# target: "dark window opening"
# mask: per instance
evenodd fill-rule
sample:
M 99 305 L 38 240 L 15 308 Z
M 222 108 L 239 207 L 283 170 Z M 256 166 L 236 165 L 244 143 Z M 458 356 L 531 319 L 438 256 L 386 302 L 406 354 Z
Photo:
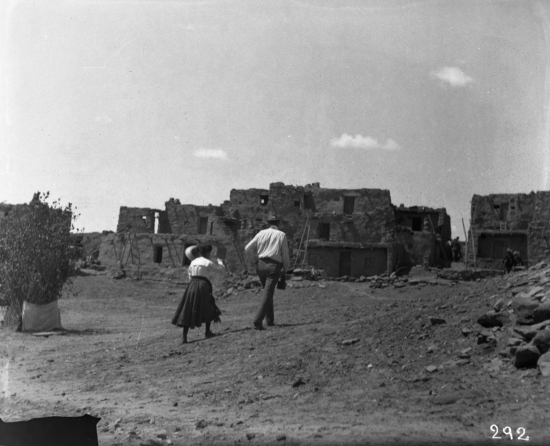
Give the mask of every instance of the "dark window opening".
M 210 235 L 214 234 L 213 233 L 213 228 L 214 222 L 211 222 L 210 225 Z
M 412 220 L 412 224 L 411 229 L 414 231 L 422 231 L 422 217 L 413 217 Z
M 163 246 L 155 246 L 154 249 L 154 263 L 162 263 Z
M 351 273 L 351 251 L 341 251 L 340 254 L 339 275 L 342 276 L 349 276 Z
M 500 205 L 498 204 L 494 204 L 493 207 L 495 209 L 500 209 Z
M 304 208 L 307 210 L 315 210 L 315 204 L 313 198 L 311 194 L 304 194 Z
M 263 205 L 267 205 L 269 198 L 269 196 L 267 195 L 260 195 L 260 204 Z
M 344 197 L 344 214 L 351 215 L 354 211 L 354 209 L 355 197 Z
M 208 217 L 200 217 L 199 222 L 199 226 L 198 233 L 201 234 L 205 234 L 207 233 Z
M 294 207 L 300 207 L 300 201 L 298 200 L 294 200 Z
M 330 238 L 330 223 L 319 223 L 318 231 L 318 235 L 319 239 L 323 239 L 328 241 Z

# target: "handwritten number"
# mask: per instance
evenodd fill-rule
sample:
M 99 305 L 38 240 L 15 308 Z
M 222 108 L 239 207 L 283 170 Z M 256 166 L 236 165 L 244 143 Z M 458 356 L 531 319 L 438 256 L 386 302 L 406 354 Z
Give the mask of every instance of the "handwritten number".
M 521 435 L 519 435 L 518 440 L 520 440 L 529 441 L 529 437 L 523 438 L 523 437 L 525 434 L 525 429 L 523 427 L 519 427 L 516 432 L 518 434 L 520 434 L 521 431 Z
M 513 437 L 511 428 L 509 426 L 505 426 L 503 430 L 503 432 L 505 435 L 509 435 L 511 440 L 513 440 Z
M 497 437 L 496 435 L 498 434 L 498 427 L 495 425 L 491 425 L 490 429 L 492 433 L 493 432 L 494 432 L 493 439 L 501 439 L 501 437 Z

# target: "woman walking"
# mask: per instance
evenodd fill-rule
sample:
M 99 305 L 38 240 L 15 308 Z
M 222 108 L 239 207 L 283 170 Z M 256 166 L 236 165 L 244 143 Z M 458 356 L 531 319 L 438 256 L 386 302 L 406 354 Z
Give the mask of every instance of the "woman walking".
M 225 269 L 222 262 L 218 259 L 216 264 L 210 260 L 212 249 L 212 245 L 200 245 L 191 250 L 190 260 L 192 260 L 188 270 L 190 282 L 185 292 L 173 318 L 171 323 L 179 327 L 183 327 L 183 344 L 187 343 L 187 336 L 190 328 L 200 328 L 203 322 L 206 325 L 205 337 L 209 338 L 216 335 L 210 329 L 212 321 L 216 322 L 220 322 L 220 318 L 221 312 L 216 305 L 212 292 L 211 278 Z

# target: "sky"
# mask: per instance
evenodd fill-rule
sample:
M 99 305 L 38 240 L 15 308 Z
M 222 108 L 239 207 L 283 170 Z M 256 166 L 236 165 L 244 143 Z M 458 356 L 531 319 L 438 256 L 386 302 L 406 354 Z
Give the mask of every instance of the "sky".
M 77 226 L 86 231 L 115 230 L 120 206 L 160 208 L 171 198 L 198 205 L 223 203 L 231 189 L 266 188 L 273 182 L 300 185 L 316 182 L 327 188 L 378 188 L 390 190 L 394 205 L 446 207 L 455 233 L 463 238 L 462 218 L 468 227 L 472 195 L 549 190 L 550 102 L 550 6 L 546 1 L 432 0 L 108 1 L 7 0 L 1 4 L 0 57 L 0 202 L 25 203 L 38 191 L 50 191 L 51 196 L 78 208 Z

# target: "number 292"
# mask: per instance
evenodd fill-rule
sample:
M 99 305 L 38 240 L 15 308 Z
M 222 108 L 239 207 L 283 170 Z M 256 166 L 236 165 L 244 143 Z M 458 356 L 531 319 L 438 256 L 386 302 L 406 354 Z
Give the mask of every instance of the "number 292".
M 529 441 L 529 437 L 525 435 L 525 428 L 521 427 L 517 427 L 516 434 L 518 434 L 517 440 Z M 494 433 L 492 439 L 502 439 L 502 437 L 498 436 L 499 430 L 497 425 L 494 424 L 490 426 L 490 430 Z M 509 436 L 510 440 L 514 439 L 512 430 L 509 426 L 505 426 L 503 430 L 503 435 Z

